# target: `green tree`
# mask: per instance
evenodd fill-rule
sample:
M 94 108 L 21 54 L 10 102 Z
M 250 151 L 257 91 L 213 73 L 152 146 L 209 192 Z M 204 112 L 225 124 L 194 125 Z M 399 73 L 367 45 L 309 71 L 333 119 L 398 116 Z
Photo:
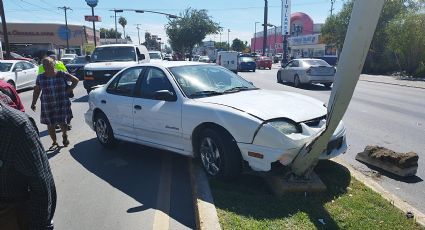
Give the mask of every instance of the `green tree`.
M 180 17 L 175 19 L 171 19 L 165 27 L 169 42 L 173 50 L 183 53 L 188 51 L 192 57 L 192 51 L 196 44 L 200 44 L 204 40 L 207 35 L 212 34 L 217 34 L 221 29 L 218 23 L 214 22 L 211 17 L 207 14 L 207 10 L 199 10 L 188 8 L 184 12 L 180 14 Z
M 215 42 L 215 48 L 219 50 L 228 50 L 229 47 L 227 42 Z
M 148 32 L 146 32 L 145 35 L 145 42 L 143 43 L 142 44 L 146 46 L 148 50 L 160 50 L 160 45 L 155 36 L 153 36 Z
M 119 32 L 115 32 L 115 30 L 111 28 L 112 29 L 100 28 L 100 38 L 115 38 L 115 34 L 117 34 L 117 37 L 120 38 L 121 38 L 122 34 Z
M 245 50 L 246 46 L 247 43 L 245 41 L 245 43 L 241 40 L 237 38 L 235 38 L 232 42 L 232 46 L 231 44 L 232 50 L 236 51 L 241 52 Z
M 425 15 L 420 13 L 413 12 L 400 15 L 388 25 L 386 32 L 388 39 L 388 46 L 396 55 L 399 66 L 409 74 L 414 74 L 418 69 L 424 65 L 425 61 Z
M 124 38 L 126 38 L 125 31 L 125 26 L 127 25 L 127 21 L 125 17 L 120 16 L 118 22 L 123 28 Z

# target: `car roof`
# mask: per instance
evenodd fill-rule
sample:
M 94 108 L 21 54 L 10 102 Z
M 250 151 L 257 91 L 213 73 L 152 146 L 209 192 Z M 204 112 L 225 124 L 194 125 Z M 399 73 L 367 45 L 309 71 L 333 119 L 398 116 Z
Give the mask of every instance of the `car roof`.
M 99 47 L 118 47 L 116 46 L 125 47 L 135 47 L 140 45 L 134 44 L 108 44 L 106 45 L 96 46 Z
M 26 60 L 0 60 L 0 63 L 13 63 L 25 61 Z
M 151 53 L 162 53 L 159 51 L 153 50 L 151 50 L 147 52 Z
M 139 66 L 154 66 L 167 68 L 174 67 L 182 66 L 199 65 L 214 65 L 216 64 L 204 63 L 188 61 L 159 61 L 161 62 L 149 63 L 145 63 L 137 65 Z

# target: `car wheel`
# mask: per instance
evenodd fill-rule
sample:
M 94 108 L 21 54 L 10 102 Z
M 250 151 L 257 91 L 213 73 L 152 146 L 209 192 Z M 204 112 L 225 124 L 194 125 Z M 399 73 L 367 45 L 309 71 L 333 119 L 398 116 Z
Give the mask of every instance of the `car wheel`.
M 256 69 L 251 70 L 254 72 L 256 72 Z
M 277 83 L 282 83 L 281 75 L 281 71 L 278 71 L 277 74 Z
M 301 83 L 298 75 L 295 75 L 294 80 L 294 87 L 299 88 L 301 85 Z
M 15 81 L 9 80 L 7 83 L 11 85 L 15 90 L 16 88 L 16 86 L 14 82 Z
M 98 140 L 103 146 L 107 148 L 111 148 L 115 146 L 116 142 L 116 140 L 114 136 L 112 128 L 106 116 L 102 113 L 101 113 L 96 116 L 94 125 L 96 134 Z
M 323 83 L 323 84 L 326 88 L 330 88 L 332 84 L 333 83 Z
M 211 129 L 207 129 L 203 131 L 199 140 L 198 151 L 202 165 L 205 170 L 209 176 L 218 178 L 226 180 L 230 180 L 236 178 L 240 173 L 242 168 L 242 164 L 241 155 L 236 143 L 230 135 L 226 133 L 221 132 Z

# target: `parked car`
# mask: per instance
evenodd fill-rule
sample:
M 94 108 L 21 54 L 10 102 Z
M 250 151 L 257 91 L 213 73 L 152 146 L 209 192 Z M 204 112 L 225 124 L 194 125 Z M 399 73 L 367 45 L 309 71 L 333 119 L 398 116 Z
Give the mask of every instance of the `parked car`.
M 241 71 L 248 71 L 252 70 L 254 73 L 256 70 L 256 63 L 253 57 L 245 56 L 239 58 L 239 65 L 238 70 Z
M 261 56 L 256 59 L 256 65 L 258 69 L 262 69 L 260 68 L 267 69 L 265 68 L 271 69 L 272 65 L 272 61 L 269 57 L 265 56 Z
M 14 52 L 10 52 L 11 57 L 9 58 L 5 58 L 5 60 L 19 60 L 31 62 L 31 63 L 36 64 L 36 61 L 33 59 L 24 57 Z M 7 56 L 6 55 L 6 53 L 4 50 L 3 52 L 3 57 Z
M 329 87 L 332 85 L 336 71 L 336 69 L 330 65 L 325 61 L 320 59 L 311 59 L 303 58 L 301 59 L 294 59 L 282 68 L 278 70 L 277 77 L 277 82 L 281 83 L 284 81 L 288 82 L 293 83 L 295 87 L 299 87 L 303 84 L 322 83 L 325 87 Z
M 153 62 L 162 61 L 163 59 L 162 55 L 160 51 L 149 51 L 149 53 L 150 61 Z
M 163 60 L 173 61 L 171 60 L 173 59 L 171 54 L 165 54 Z
M 34 87 L 38 73 L 38 67 L 32 63 L 27 61 L 17 60 L 0 60 L 0 79 L 10 84 L 18 90 L 30 87 Z
M 273 57 L 273 61 L 274 63 L 278 63 L 281 62 L 283 55 L 279 53 L 279 54 L 274 55 Z
M 67 64 L 66 63 L 66 67 L 69 73 L 73 74 L 75 76 L 80 80 L 83 80 L 84 78 L 84 67 L 88 62 L 86 57 L 84 56 L 77 56 Z
M 200 57 L 199 55 L 193 55 L 192 60 L 193 61 L 198 62 Z
M 216 63 L 230 70 L 235 73 L 237 73 L 238 69 L 238 63 L 239 53 L 235 51 L 219 51 L 217 55 Z
M 84 66 L 84 79 L 83 84 L 88 94 L 94 86 L 104 84 L 108 82 L 115 74 L 124 68 L 135 65 L 136 64 L 150 61 L 149 54 L 145 46 L 141 45 L 123 44 L 113 44 L 109 45 L 104 45 L 96 47 L 94 51 L 91 56 L 87 56 L 89 63 Z
M 325 128 L 327 109 L 322 102 L 310 97 L 291 92 L 263 90 L 223 67 L 213 64 L 186 62 L 176 62 L 146 63 L 127 68 L 117 73 L 111 81 L 90 92 L 88 102 L 89 108 L 85 115 L 85 122 L 95 131 L 100 144 L 108 148 L 114 147 L 117 140 L 133 142 L 193 157 L 199 157 L 207 173 L 212 177 L 227 178 L 234 178 L 242 171 L 243 160 L 255 171 L 270 171 L 272 164 L 290 165 L 302 147 Z M 347 148 L 344 127 L 342 121 L 331 138 L 327 149 L 323 151 L 320 159 L 329 159 L 345 152 Z
M 65 65 L 72 61 L 73 59 L 77 57 L 77 54 L 64 54 L 61 59 L 61 60 Z
M 198 60 L 198 62 L 210 63 L 210 58 L 207 56 L 200 56 Z

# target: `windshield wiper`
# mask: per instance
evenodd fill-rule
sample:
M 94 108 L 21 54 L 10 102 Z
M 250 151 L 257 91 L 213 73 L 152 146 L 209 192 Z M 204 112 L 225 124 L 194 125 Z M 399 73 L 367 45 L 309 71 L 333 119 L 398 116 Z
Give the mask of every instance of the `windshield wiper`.
M 251 88 L 244 86 L 237 86 L 239 87 L 234 87 L 226 90 L 222 93 L 229 93 L 242 91 L 247 90 L 254 90 L 259 88 Z
M 219 95 L 221 95 L 224 93 L 216 91 L 207 90 L 205 91 L 199 91 L 194 93 L 190 95 L 190 97 L 203 96 Z

